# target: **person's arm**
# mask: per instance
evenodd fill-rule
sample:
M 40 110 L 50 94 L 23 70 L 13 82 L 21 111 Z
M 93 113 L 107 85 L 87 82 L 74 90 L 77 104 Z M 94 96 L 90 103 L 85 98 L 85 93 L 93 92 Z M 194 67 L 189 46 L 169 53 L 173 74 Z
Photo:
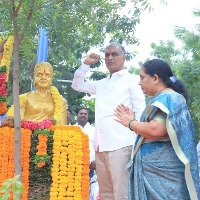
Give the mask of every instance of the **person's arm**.
M 89 81 L 85 82 L 84 80 L 89 69 L 91 64 L 94 64 L 98 62 L 99 60 L 99 55 L 93 53 L 89 55 L 88 55 L 85 60 L 82 66 L 79 67 L 75 72 L 73 81 L 71 87 L 75 90 L 81 92 L 83 92 L 91 94 L 95 94 L 96 92 L 95 82 Z
M 167 134 L 167 131 L 165 125 L 154 120 L 149 121 L 151 122 L 144 122 L 132 121 L 130 124 L 130 129 L 138 133 L 143 136 L 148 138 L 161 137 Z
M 122 104 L 115 109 L 115 116 L 117 117 L 116 121 L 127 127 L 128 127 L 133 131 L 145 137 L 150 138 L 155 137 L 159 137 L 163 136 L 167 134 L 167 130 L 165 124 L 166 123 L 161 123 L 154 119 L 149 122 L 142 122 L 136 121 L 134 113 L 127 107 Z

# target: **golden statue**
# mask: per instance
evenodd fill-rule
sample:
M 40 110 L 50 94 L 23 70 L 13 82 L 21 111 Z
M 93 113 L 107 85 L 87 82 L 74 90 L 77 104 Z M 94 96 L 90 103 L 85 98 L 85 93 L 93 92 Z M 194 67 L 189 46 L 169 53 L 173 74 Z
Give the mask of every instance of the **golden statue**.
M 60 95 L 56 87 L 52 86 L 51 87 L 53 76 L 53 69 L 51 65 L 47 62 L 41 62 L 37 64 L 36 65 L 34 71 L 34 84 L 36 88 L 36 91 L 33 91 L 20 95 L 20 111 L 21 121 L 28 120 L 26 121 L 40 122 L 48 118 L 53 118 L 56 120 L 56 124 L 63 124 L 63 125 L 67 124 L 67 103 L 65 99 Z M 13 116 L 14 112 L 13 113 L 14 109 L 12 105 L 7 114 L 9 116 Z

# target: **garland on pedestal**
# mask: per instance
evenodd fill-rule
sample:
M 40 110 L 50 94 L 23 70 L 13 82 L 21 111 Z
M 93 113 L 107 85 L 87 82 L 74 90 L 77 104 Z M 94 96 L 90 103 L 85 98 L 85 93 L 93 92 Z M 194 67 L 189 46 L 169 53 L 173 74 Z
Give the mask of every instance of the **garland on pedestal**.
M 1 188 L 3 182 L 9 178 L 15 177 L 14 176 L 14 129 L 9 127 L 3 127 L 1 128 L 0 129 L 0 139 L 1 143 L 0 148 L 0 186 Z M 22 195 L 21 198 L 23 200 L 27 200 L 28 193 L 29 187 L 29 167 L 30 159 L 29 155 L 31 143 L 31 130 L 21 128 L 21 133 L 22 131 L 21 138 L 21 155 L 22 175 L 22 180 L 25 191 Z
M 10 65 L 10 60 L 13 50 L 14 37 L 12 36 L 10 36 L 7 40 L 4 38 L 0 38 L 0 44 L 1 44 L 6 40 L 5 44 L 3 46 L 3 51 L 2 56 L 0 60 L 0 115 L 2 115 L 6 113 L 7 111 L 7 106 L 6 102 L 8 94 L 8 80 Z
M 33 121 L 35 127 L 31 130 L 26 128 L 27 123 L 23 122 L 21 138 L 22 172 L 22 182 L 25 188 L 25 191 L 22 195 L 22 200 L 26 200 L 39 199 L 39 194 L 45 199 L 55 200 L 56 199 L 69 199 L 89 200 L 89 145 L 88 136 L 82 132 L 79 126 L 54 126 L 50 123 L 41 122 L 36 125 Z M 14 128 L 4 127 L 0 129 L 0 140 L 2 143 L 0 146 L 0 186 L 5 180 L 14 176 Z M 28 122 L 29 126 L 32 127 L 31 122 Z M 47 119 L 48 122 L 52 122 L 53 120 Z

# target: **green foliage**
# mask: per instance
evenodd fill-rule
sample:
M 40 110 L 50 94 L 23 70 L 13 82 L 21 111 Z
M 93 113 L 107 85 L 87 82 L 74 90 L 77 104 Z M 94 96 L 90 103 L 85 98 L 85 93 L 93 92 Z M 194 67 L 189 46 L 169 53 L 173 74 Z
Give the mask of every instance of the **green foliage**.
M 160 59 L 162 59 L 166 61 L 169 65 L 172 65 L 175 57 L 179 54 L 179 51 L 174 49 L 176 48 L 175 47 L 174 42 L 169 40 L 165 41 L 161 40 L 159 44 L 158 45 L 154 43 L 151 44 L 151 47 L 153 50 L 154 51 L 150 54 Z
M 78 107 L 81 104 L 84 94 L 75 92 L 71 88 L 70 83 L 63 83 L 56 81 L 62 79 L 72 80 L 75 69 L 80 66 L 83 55 L 85 55 L 91 47 L 98 47 L 100 50 L 104 45 L 104 41 L 107 35 L 110 35 L 112 41 L 116 41 L 120 43 L 132 44 L 136 44 L 138 40 L 134 37 L 135 27 L 140 21 L 140 15 L 142 11 L 150 6 L 148 0 L 130 1 L 127 7 L 127 1 L 121 0 L 114 1 L 108 0 L 95 0 L 91 1 L 83 0 L 60 0 L 62 1 L 54 0 L 45 1 L 47 0 L 25 0 L 23 1 L 14 1 L 14 5 L 12 5 L 12 1 L 0 1 L 0 22 L 0 35 L 13 35 L 13 17 L 11 13 L 15 16 L 17 16 L 16 25 L 17 34 L 19 38 L 20 46 L 19 45 L 20 69 L 20 94 L 27 92 L 33 89 L 32 81 L 33 67 L 34 69 L 36 59 L 38 38 L 38 31 L 40 27 L 45 27 L 48 33 L 49 46 L 48 57 L 48 62 L 50 62 L 54 68 L 54 84 L 65 98 L 70 106 Z M 94 74 L 92 78 L 97 79 L 105 75 L 98 73 Z M 11 67 L 10 79 L 12 80 L 12 69 Z M 125 14 L 122 12 L 126 6 Z M 12 101 L 11 96 L 8 101 Z M 131 52 L 128 56 L 131 58 Z
M 134 68 L 136 67 L 131 66 L 129 70 L 129 73 L 139 75 L 139 73 L 140 69 L 138 68 Z
M 174 42 L 170 41 L 161 41 L 159 45 L 152 44 L 151 46 L 154 50 L 153 49 L 152 55 L 165 60 L 171 65 L 175 73 L 178 78 L 183 80 L 188 90 L 190 97 L 189 107 L 195 126 L 196 130 L 197 140 L 200 140 L 200 112 L 199 108 L 200 102 L 199 95 L 200 85 L 199 87 L 200 77 L 200 24 L 196 24 L 196 29 L 192 32 L 183 27 L 176 27 L 174 33 L 177 38 L 181 41 L 183 45 L 181 49 L 175 49 Z M 194 12 L 195 16 L 200 17 L 200 10 L 195 10 Z
M 24 191 L 24 189 L 22 183 L 17 179 L 19 179 L 19 175 L 15 176 L 14 178 L 10 178 L 4 181 L 2 187 L 0 189 L 0 200 L 7 200 L 12 196 L 13 196 L 14 200 L 19 200 L 19 195 L 21 195 Z M 11 195 L 12 193 L 13 195 Z
M 31 136 L 30 159 L 29 176 L 29 184 L 32 186 L 38 186 L 39 184 L 46 185 L 50 185 L 52 182 L 51 171 L 52 161 L 52 157 L 53 139 L 53 132 L 49 132 L 52 133 L 48 135 L 47 143 L 47 155 L 40 157 L 41 156 L 36 156 L 37 152 L 37 146 L 39 142 L 38 137 L 37 130 L 36 133 L 36 135 L 34 130 L 34 132 Z M 41 167 L 38 167 L 37 165 L 39 161 L 43 161 L 45 162 L 45 166 Z M 30 187 L 30 194 L 34 188 L 35 187 Z
M 37 136 L 40 134 L 50 136 L 54 133 L 48 129 L 35 129 L 34 131 L 34 135 Z

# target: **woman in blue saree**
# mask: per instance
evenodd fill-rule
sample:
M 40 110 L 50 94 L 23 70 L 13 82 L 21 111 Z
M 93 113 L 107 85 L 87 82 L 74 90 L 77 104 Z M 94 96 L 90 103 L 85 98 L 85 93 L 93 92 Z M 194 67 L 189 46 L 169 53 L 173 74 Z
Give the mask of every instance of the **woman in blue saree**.
M 140 70 L 140 84 L 144 94 L 152 97 L 142 114 L 140 122 L 136 121 L 134 114 L 129 108 L 124 105 L 119 105 L 115 111 L 116 121 L 138 133 L 134 149 L 127 167 L 129 174 L 129 200 L 186 200 L 200 200 L 200 182 L 198 174 L 197 154 L 196 150 L 195 133 L 192 120 L 186 103 L 188 99 L 188 95 L 183 83 L 175 77 L 174 77 L 171 69 L 167 63 L 159 59 L 154 59 L 144 63 Z

